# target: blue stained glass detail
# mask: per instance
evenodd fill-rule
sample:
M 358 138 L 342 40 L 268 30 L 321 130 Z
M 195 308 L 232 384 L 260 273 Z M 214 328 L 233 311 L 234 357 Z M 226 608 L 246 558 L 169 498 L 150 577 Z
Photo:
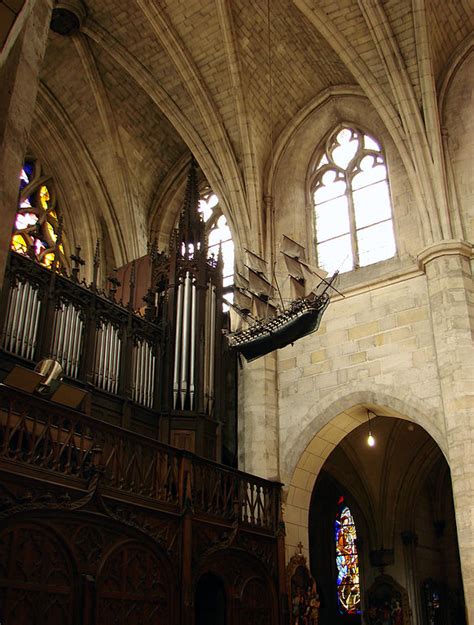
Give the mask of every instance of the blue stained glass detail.
M 351 511 L 341 498 L 334 525 L 336 554 L 338 607 L 341 614 L 360 614 L 360 588 L 358 556 L 356 543 L 357 537 L 355 525 Z

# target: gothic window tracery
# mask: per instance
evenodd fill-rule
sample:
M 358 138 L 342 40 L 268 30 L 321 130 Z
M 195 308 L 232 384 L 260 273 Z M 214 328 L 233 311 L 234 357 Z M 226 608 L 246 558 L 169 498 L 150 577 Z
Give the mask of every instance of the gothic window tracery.
M 220 248 L 222 252 L 223 266 L 223 290 L 224 296 L 227 300 L 232 301 L 232 288 L 234 281 L 234 244 L 232 238 L 231 232 L 226 219 L 220 208 L 218 198 L 211 190 L 207 189 L 201 196 L 199 207 L 200 212 L 206 225 L 206 232 L 208 240 L 208 251 L 209 257 L 217 258 Z
M 58 243 L 58 237 L 60 233 L 60 222 L 54 185 L 50 176 L 46 175 L 40 162 L 32 158 L 26 158 L 20 176 L 18 208 L 15 220 L 11 242 L 11 249 L 18 253 L 29 256 L 44 266 L 51 268 L 56 258 L 56 264 L 64 267 L 66 263 L 63 238 Z
M 352 514 L 343 497 L 340 497 L 338 504 L 338 508 L 334 524 L 336 556 L 337 582 L 337 593 L 338 607 L 341 614 L 356 614 L 360 613 L 360 587 L 359 566 L 357 546 L 357 536 L 355 524 Z
M 337 270 L 345 272 L 393 257 L 396 251 L 386 164 L 380 143 L 356 127 L 343 126 L 336 129 L 328 138 L 324 154 L 320 156 L 310 180 L 315 213 L 316 247 L 318 264 L 331 273 Z

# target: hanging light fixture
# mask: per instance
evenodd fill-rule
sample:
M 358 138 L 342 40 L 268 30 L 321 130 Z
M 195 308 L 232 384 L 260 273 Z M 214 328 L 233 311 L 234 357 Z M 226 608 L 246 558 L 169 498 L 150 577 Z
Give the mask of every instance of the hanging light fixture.
M 375 439 L 371 431 L 370 412 L 371 411 L 367 410 L 368 426 L 368 432 L 367 443 L 369 447 L 374 447 L 375 445 Z

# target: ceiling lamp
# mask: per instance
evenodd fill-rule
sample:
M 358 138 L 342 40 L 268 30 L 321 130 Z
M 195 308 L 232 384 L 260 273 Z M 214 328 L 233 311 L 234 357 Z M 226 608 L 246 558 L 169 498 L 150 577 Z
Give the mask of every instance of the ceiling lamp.
M 374 447 L 376 442 L 374 436 L 372 435 L 371 428 L 370 416 L 370 412 L 371 411 L 367 410 L 368 424 L 368 432 L 367 443 L 369 447 Z

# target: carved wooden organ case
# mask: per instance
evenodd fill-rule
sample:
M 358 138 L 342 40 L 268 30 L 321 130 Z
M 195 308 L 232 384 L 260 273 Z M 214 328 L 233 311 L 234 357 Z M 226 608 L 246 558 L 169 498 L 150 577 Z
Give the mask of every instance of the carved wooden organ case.
M 168 255 L 161 253 L 152 253 L 152 291 L 155 295 L 158 320 L 164 329 L 164 343 L 162 348 L 163 378 L 162 416 L 160 426 L 160 438 L 173 446 L 189 450 L 216 461 L 221 461 L 221 424 L 224 408 L 223 396 L 224 372 L 222 365 L 222 331 L 223 323 L 222 300 L 222 260 L 219 252 L 218 258 L 209 258 L 205 224 L 198 209 L 200 199 L 197 180 L 196 167 L 193 160 L 189 173 L 185 197 L 178 228 L 172 234 Z

